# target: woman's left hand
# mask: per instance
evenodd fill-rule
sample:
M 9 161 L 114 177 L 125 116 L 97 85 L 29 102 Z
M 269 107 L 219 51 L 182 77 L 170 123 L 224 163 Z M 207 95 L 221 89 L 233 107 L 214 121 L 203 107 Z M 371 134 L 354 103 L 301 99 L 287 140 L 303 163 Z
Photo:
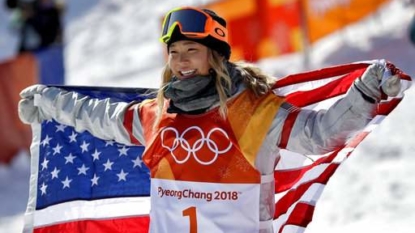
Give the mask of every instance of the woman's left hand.
M 362 92 L 367 96 L 373 99 L 378 102 L 386 96 L 389 97 L 394 97 L 398 95 L 401 88 L 401 84 L 400 79 L 398 75 L 393 75 L 390 69 L 389 69 L 385 60 L 378 60 L 369 66 L 360 78 L 355 81 L 355 86 Z

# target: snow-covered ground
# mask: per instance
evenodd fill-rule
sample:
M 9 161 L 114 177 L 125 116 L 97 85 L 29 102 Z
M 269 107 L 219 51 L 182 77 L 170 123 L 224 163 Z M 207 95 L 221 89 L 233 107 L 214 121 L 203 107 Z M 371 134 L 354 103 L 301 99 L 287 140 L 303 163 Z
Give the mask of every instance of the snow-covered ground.
M 415 118 L 415 88 L 411 88 L 400 106 L 357 148 L 352 157 L 341 166 L 326 188 L 317 206 L 315 216 L 306 233 L 346 232 L 407 233 L 413 232 L 415 227 L 415 128 L 412 123 Z M 139 1 L 115 0 L 69 0 L 66 18 L 66 54 L 67 84 L 76 85 L 133 86 L 157 87 L 161 68 L 164 60 L 163 55 L 165 47 L 158 42 L 159 21 L 164 12 L 175 6 L 206 3 L 211 1 L 174 1 L 160 0 L 156 1 L 144 0 Z M 407 25 L 414 13 L 414 8 L 403 6 L 402 1 L 394 0 L 375 15 L 368 18 L 320 41 L 313 46 L 311 56 L 310 68 L 319 68 L 335 64 L 379 58 L 386 58 L 411 75 L 415 76 L 415 46 L 411 45 L 407 36 Z M 0 165 L 0 233 L 13 233 L 21 231 L 23 216 L 28 196 L 29 159 L 26 153 L 21 152 L 9 166 Z M 263 60 L 257 64 L 269 73 L 280 76 L 305 70 L 301 54 L 291 54 L 280 57 Z M 7 13 L 0 6 L 0 60 L 11 57 L 15 50 L 16 40 L 6 29 Z

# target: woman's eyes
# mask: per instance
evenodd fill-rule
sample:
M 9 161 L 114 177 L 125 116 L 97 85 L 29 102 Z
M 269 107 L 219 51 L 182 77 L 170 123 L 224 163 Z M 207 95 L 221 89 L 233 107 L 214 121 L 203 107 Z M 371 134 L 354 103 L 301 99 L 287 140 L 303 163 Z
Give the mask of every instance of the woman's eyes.
M 190 48 L 186 50 L 188 51 L 186 52 L 193 53 L 197 51 L 197 49 L 195 48 Z M 178 54 L 178 51 L 170 50 L 170 54 Z

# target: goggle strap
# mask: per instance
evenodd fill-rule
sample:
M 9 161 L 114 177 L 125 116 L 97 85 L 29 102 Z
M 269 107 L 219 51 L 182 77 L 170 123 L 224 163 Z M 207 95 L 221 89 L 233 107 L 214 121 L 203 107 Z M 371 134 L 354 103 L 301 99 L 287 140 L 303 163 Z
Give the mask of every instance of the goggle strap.
M 228 41 L 228 32 L 226 28 L 218 22 L 214 20 L 211 18 L 210 22 L 207 23 L 212 24 L 214 25 L 210 26 L 210 33 L 207 34 L 210 35 L 215 38 L 222 41 L 227 43 Z
M 227 29 L 217 22 L 213 20 L 213 22 L 215 26 L 211 27 L 211 31 L 209 32 L 200 33 L 188 32 L 182 32 L 180 22 L 176 22 L 172 24 L 172 25 L 168 30 L 168 31 L 165 35 L 160 38 L 160 41 L 164 43 L 168 43 L 176 27 L 178 26 L 181 33 L 182 34 L 190 38 L 201 38 L 199 39 L 205 38 L 210 35 L 211 36 L 219 40 L 227 43 L 228 41 L 228 36 Z

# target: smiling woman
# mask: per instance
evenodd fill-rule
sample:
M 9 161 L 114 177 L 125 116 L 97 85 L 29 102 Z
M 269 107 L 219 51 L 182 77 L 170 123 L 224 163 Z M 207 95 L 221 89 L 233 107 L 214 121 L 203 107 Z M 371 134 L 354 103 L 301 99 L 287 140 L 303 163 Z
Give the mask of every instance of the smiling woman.
M 274 176 L 276 166 L 280 161 L 280 150 L 284 149 L 305 155 L 320 155 L 331 153 L 325 159 L 331 158 L 340 150 L 339 156 L 346 156 L 352 149 L 346 142 L 354 135 L 362 131 L 379 113 L 382 98 L 397 96 L 401 90 L 401 78 L 409 79 L 392 65 L 380 60 L 367 63 L 356 63 L 288 77 L 277 81 L 253 65 L 242 62 L 237 63 L 229 60 L 231 50 L 227 40 L 226 21 L 210 10 L 187 7 L 173 9 L 166 15 L 160 39 L 167 47 L 169 58 L 162 74 L 162 82 L 156 98 L 139 102 L 115 102 L 112 98 L 100 99 L 55 87 L 36 85 L 22 91 L 19 106 L 19 116 L 23 122 L 30 124 L 53 118 L 59 123 L 72 126 L 81 131 L 88 131 L 97 137 L 128 145 L 144 145 L 146 148 L 142 158 L 151 173 L 151 207 L 149 232 L 208 232 L 254 232 L 267 233 L 283 231 L 298 232 L 311 221 L 311 214 L 322 184 L 310 184 L 307 179 L 301 180 L 302 193 L 294 198 L 288 196 L 294 203 L 275 205 L 275 191 L 287 191 L 279 184 L 293 177 Z M 291 85 L 318 80 L 320 86 L 311 90 L 294 92 Z M 326 109 L 318 111 L 305 107 L 336 96 Z M 319 164 L 314 164 L 310 176 L 318 173 L 328 179 L 326 173 Z M 300 215 L 302 220 L 290 225 L 290 221 Z M 179 202 L 178 195 L 183 195 Z

